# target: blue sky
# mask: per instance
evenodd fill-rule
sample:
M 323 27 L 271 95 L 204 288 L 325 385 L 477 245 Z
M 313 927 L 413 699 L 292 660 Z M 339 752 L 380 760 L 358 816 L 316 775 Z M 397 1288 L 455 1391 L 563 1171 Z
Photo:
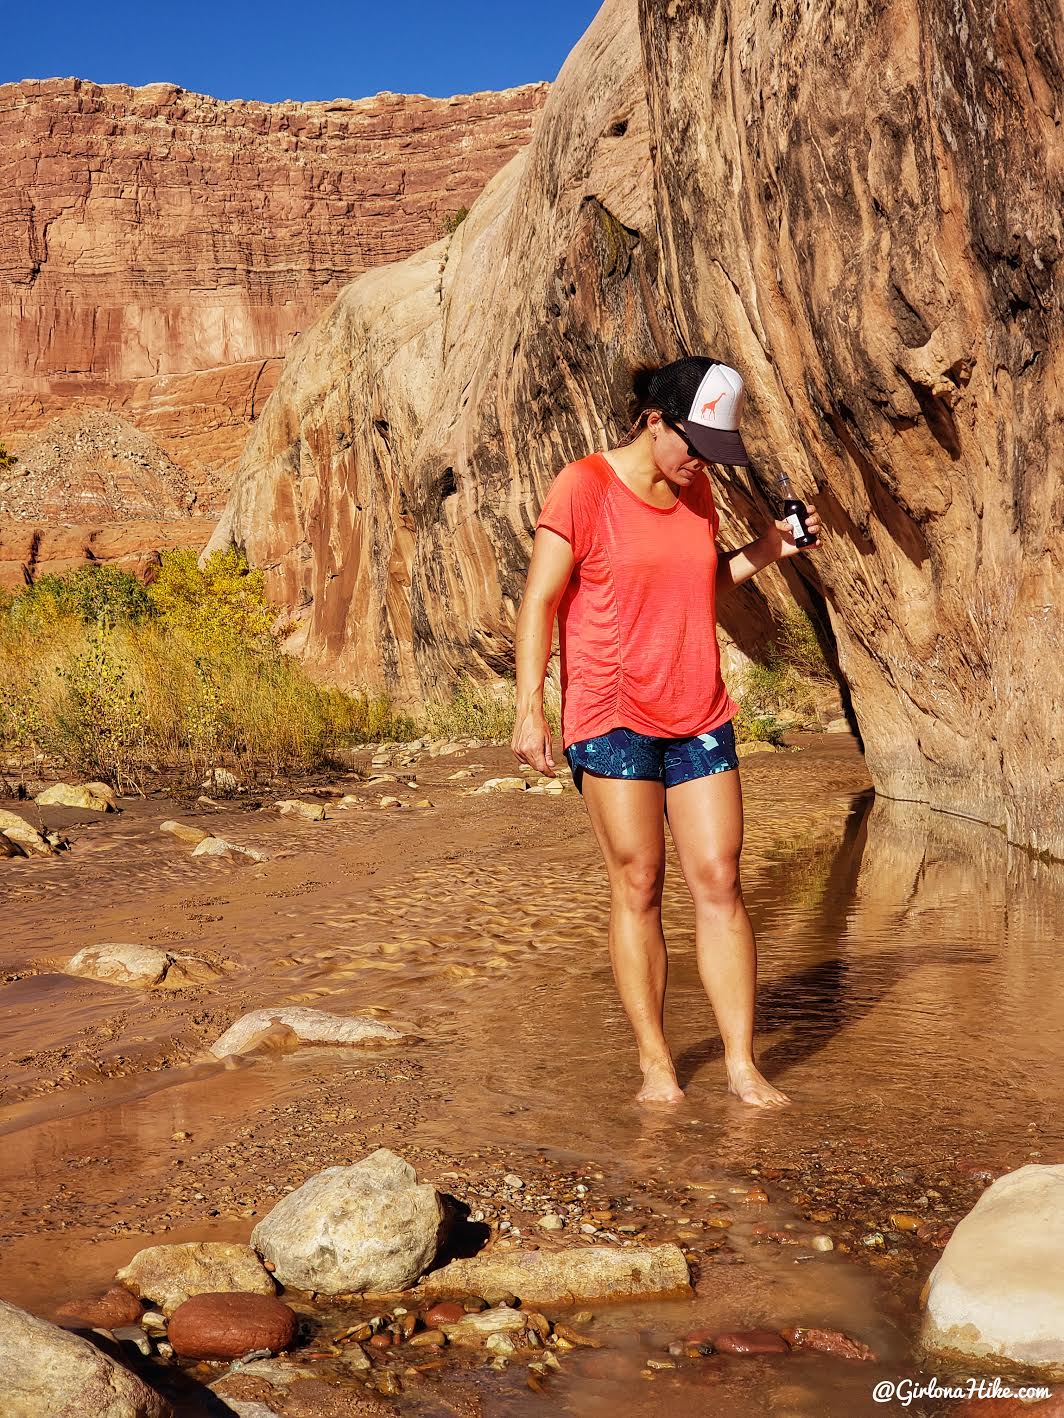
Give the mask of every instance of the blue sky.
M 140 0 L 54 0 L 45 7 L 13 1 L 5 5 L 0 48 L 0 81 L 75 76 L 99 82 L 149 83 L 162 80 L 221 98 L 252 98 L 266 101 L 355 98 L 386 90 L 443 96 L 552 78 L 599 8 L 599 0 L 539 0 L 523 9 L 489 0 L 453 0 L 447 5 L 423 0 L 382 0 L 375 4 L 337 0 L 170 0 L 166 5 Z

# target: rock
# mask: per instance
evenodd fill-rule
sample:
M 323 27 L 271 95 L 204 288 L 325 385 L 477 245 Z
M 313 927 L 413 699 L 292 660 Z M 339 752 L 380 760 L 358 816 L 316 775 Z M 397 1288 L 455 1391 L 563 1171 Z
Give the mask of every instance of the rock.
M 388 795 L 380 797 L 379 804 L 380 808 L 402 808 L 402 801 L 393 796 Z
M 540 1229 L 547 1231 L 561 1230 L 564 1226 L 564 1218 L 560 1215 L 556 1213 L 548 1213 L 539 1218 L 537 1224 Z
M 775 753 L 780 751 L 777 745 L 770 742 L 759 740 L 737 743 L 736 748 L 737 757 L 742 758 L 764 753 Z
M 414 1284 L 435 1257 L 447 1225 L 443 1204 L 432 1185 L 418 1184 L 413 1167 L 386 1149 L 379 1149 L 354 1166 L 326 1168 L 282 1199 L 252 1232 L 252 1242 L 282 1284 L 324 1293 L 401 1290 Z
M 325 819 L 326 813 L 324 805 L 319 803 L 313 804 L 297 800 L 281 800 L 274 803 L 275 809 L 283 815 L 290 816 L 297 816 L 309 821 L 320 821 Z
M 467 1295 L 483 1295 L 510 1289 L 524 1304 L 549 1305 L 646 1295 L 689 1295 L 688 1266 L 679 1247 L 667 1244 L 653 1247 L 588 1246 L 573 1250 L 490 1253 L 455 1261 L 425 1277 L 420 1290 L 427 1299 Z
M 142 1304 L 124 1285 L 110 1287 L 102 1296 L 92 1299 L 78 1299 L 67 1301 L 56 1314 L 56 1322 L 64 1328 L 100 1328 L 113 1330 L 117 1327 L 139 1323 L 142 1317 Z
M 7 859 L 26 858 L 29 854 L 26 848 L 0 831 L 0 858 Z
M 6 1302 L 0 1300 L 0 1412 L 7 1418 L 96 1418 L 172 1418 L 171 1406 L 145 1383 L 85 1339 L 39 1319 Z
M 292 1344 L 298 1332 L 298 1318 L 288 1306 L 272 1296 L 247 1293 L 198 1293 L 180 1304 L 170 1318 L 166 1338 L 180 1357 L 203 1359 L 235 1359 L 257 1350 L 268 1350 L 272 1353 L 281 1352 Z
M 363 1387 L 344 1387 L 312 1377 L 306 1370 L 296 1370 L 284 1375 L 277 1374 L 268 1378 L 260 1372 L 261 1364 L 255 1363 L 212 1383 L 211 1388 L 214 1395 L 241 1418 L 273 1418 L 276 1414 L 288 1418 L 395 1418 L 395 1407 Z
M 51 855 L 54 849 L 39 831 L 17 814 L 8 810 L 0 809 L 0 830 L 6 838 L 22 847 L 28 855 Z
M 34 801 L 40 806 L 57 805 L 103 812 L 113 812 L 118 810 L 117 800 L 113 789 L 107 784 L 100 782 L 92 782 L 79 786 L 74 786 L 64 783 L 57 783 L 38 794 Z
M 525 779 L 515 776 L 488 779 L 474 791 L 477 795 L 495 792 L 512 792 L 517 791 L 524 792 L 529 791 L 529 786 Z
M 1064 1165 L 1028 1165 L 1000 1177 L 981 1194 L 973 1208 L 958 1224 L 930 1276 L 921 1339 L 925 1353 L 991 1370 L 1019 1367 L 1049 1377 L 1064 1377 Z
M 1003 52 L 992 7 L 947 16 L 931 1 L 854 4 L 829 36 L 815 7 L 796 14 L 787 29 L 754 15 L 740 37 L 700 0 L 655 5 L 606 0 L 555 82 L 530 146 L 486 187 L 455 234 L 388 270 L 359 277 L 296 343 L 250 437 L 231 499 L 208 546 L 243 545 L 278 603 L 300 608 L 299 652 L 317 669 L 385 685 L 422 701 L 465 670 L 487 681 L 513 645 L 514 616 L 537 507 L 564 457 L 590 447 L 592 427 L 620 436 L 627 370 L 700 345 L 743 371 L 748 395 L 744 423 L 758 498 L 719 486 L 722 540 L 738 546 L 755 536 L 781 470 L 827 511 L 832 529 L 814 562 L 875 785 L 893 799 L 914 799 L 1001 826 L 1009 840 L 1064 857 L 1063 741 L 1058 726 L 1062 544 L 1054 438 L 1064 395 L 1049 357 L 1064 332 L 1057 266 L 1061 210 L 1056 57 L 1016 43 Z M 351 468 L 367 491 L 361 516 L 379 531 L 360 540 L 344 576 L 361 594 L 328 594 L 339 536 L 352 535 Z M 723 634 L 741 653 L 755 652 L 764 618 L 721 603 Z M 790 600 L 779 567 L 757 577 L 765 615 Z M 570 394 L 542 437 L 543 391 L 563 370 Z M 999 573 L 1008 616 L 987 613 L 983 570 Z M 957 71 L 942 100 L 911 111 L 912 98 Z M 901 113 L 911 140 L 889 138 L 869 156 L 869 133 L 894 133 Z M 883 63 L 914 25 L 926 41 Z M 915 152 L 945 155 L 925 182 Z M 1045 27 L 1041 12 L 1025 6 L 1021 29 Z M 386 440 L 374 419 L 392 409 Z
M 210 833 L 202 829 L 172 820 L 167 820 L 160 824 L 160 831 L 173 835 L 180 840 L 195 846 L 211 837 Z
M 344 1017 L 300 1006 L 277 1006 L 253 1011 L 238 1018 L 211 1047 L 210 1052 L 218 1058 L 245 1052 L 255 1047 L 267 1033 L 280 1027 L 289 1030 L 296 1042 L 350 1046 L 365 1044 L 398 1043 L 406 1037 L 401 1031 L 389 1025 L 370 1018 Z
M 205 1293 L 241 1292 L 272 1296 L 276 1286 L 252 1247 L 232 1242 L 191 1242 L 148 1247 L 138 1252 L 126 1267 L 118 1271 L 116 1278 L 137 1296 L 155 1302 L 168 1315 L 190 1298 Z
M 222 767 L 214 767 L 209 770 L 206 778 L 201 785 L 204 789 L 209 789 L 222 795 L 234 795 L 241 791 L 241 784 L 235 775 L 229 770 Z
M 737 1356 L 749 1356 L 790 1353 L 790 1348 L 786 1340 L 778 1333 L 772 1331 L 755 1329 L 751 1330 L 715 1334 L 712 1342 L 717 1352 Z
M 454 1323 L 462 1319 L 466 1312 L 459 1301 L 443 1301 L 429 1308 L 425 1315 L 425 1324 L 428 1329 L 435 1329 L 446 1323 Z
M 233 860 L 248 860 L 262 863 L 268 859 L 265 855 L 253 849 L 235 845 L 220 837 L 214 836 L 207 836 L 200 841 L 191 854 L 195 857 L 227 857 Z
M 456 1321 L 440 1323 L 440 1327 L 451 1343 L 460 1345 L 483 1344 L 491 1336 L 523 1333 L 527 1326 L 526 1318 L 521 1311 L 502 1306 L 467 1315 Z
M 88 808 L 94 813 L 118 813 L 118 800 L 110 783 L 82 783 L 80 787 L 71 787 L 71 783 L 54 783 L 42 793 L 38 793 L 34 800 L 38 807 L 75 807 Z
M 840 1358 L 863 1361 L 874 1361 L 877 1357 L 867 1345 L 838 1331 L 821 1328 L 793 1325 L 780 1330 L 782 1336 L 791 1347 L 808 1349 Z
M 177 988 L 206 983 L 219 978 L 225 973 L 220 967 L 194 956 L 181 954 L 175 955 L 154 947 L 133 943 L 108 943 L 83 948 L 66 965 L 64 973 L 124 986 L 148 988 L 156 987 Z

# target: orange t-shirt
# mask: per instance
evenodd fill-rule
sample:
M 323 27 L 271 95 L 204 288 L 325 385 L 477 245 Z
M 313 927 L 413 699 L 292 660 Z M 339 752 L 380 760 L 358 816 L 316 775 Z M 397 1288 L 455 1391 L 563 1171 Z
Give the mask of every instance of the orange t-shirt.
M 600 452 L 564 466 L 549 487 L 536 524 L 562 535 L 572 545 L 576 564 L 559 607 L 563 747 L 623 726 L 654 737 L 684 738 L 716 728 L 738 711 L 721 678 L 715 609 L 716 543 L 719 520 L 707 475 L 702 474 L 667 510 L 650 506 L 626 485 Z

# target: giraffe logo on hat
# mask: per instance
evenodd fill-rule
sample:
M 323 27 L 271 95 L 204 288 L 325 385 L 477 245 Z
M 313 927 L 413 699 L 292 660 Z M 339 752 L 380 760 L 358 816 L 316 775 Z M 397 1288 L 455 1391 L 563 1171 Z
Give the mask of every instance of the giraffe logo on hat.
M 723 390 L 713 401 L 708 401 L 702 405 L 701 414 L 703 418 L 706 416 L 706 411 L 709 410 L 710 414 L 715 417 L 715 407 L 729 390 Z

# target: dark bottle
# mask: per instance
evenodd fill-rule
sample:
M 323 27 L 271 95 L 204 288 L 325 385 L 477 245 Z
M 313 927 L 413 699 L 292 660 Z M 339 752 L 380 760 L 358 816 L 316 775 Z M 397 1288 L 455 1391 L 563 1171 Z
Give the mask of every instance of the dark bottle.
M 806 508 L 803 502 L 796 498 L 788 476 L 784 473 L 778 476 L 778 481 L 783 498 L 783 518 L 789 523 L 795 539 L 795 545 L 800 548 L 806 547 L 815 543 L 816 537 L 806 529 Z

